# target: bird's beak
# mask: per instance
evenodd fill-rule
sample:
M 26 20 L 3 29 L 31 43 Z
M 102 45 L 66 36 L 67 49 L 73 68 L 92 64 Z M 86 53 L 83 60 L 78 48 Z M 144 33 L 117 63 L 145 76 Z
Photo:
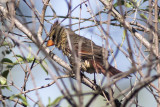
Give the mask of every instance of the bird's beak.
M 54 44 L 54 42 L 52 40 L 48 40 L 47 45 L 47 47 L 55 45 Z

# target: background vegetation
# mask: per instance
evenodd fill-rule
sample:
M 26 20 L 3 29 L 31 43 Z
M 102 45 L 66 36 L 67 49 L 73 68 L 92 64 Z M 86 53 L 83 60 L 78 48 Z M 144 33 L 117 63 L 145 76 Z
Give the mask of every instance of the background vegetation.
M 160 107 L 160 81 L 159 38 L 160 7 L 158 5 L 159 0 L 115 0 L 113 1 L 107 0 L 32 0 L 0 0 L 0 45 L 1 49 L 0 60 L 0 105 L 5 107 L 8 106 L 74 106 L 82 107 L 80 106 L 113 106 L 111 107 L 140 106 L 150 107 L 156 105 Z M 104 76 L 100 74 L 96 74 L 96 83 L 93 82 L 94 74 L 90 74 L 84 73 L 84 75 L 80 75 L 70 74 L 71 71 L 74 71 L 70 66 L 66 56 L 63 55 L 61 51 L 54 47 L 46 48 L 46 42 L 48 39 L 50 27 L 57 19 L 62 26 L 72 29 L 76 33 L 92 40 L 98 45 L 102 46 L 110 52 L 109 61 L 112 65 L 125 72 L 121 77 L 115 79 Z M 128 79 L 124 79 L 124 77 L 131 75 Z

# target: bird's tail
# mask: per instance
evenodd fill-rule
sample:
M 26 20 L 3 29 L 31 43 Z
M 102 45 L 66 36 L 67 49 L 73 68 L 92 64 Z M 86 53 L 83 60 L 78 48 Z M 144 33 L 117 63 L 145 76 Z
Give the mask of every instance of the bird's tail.
M 110 66 L 107 71 L 111 77 L 116 75 L 117 74 L 122 74 L 117 76 L 118 77 L 119 77 L 123 75 L 124 73 L 121 71 L 117 69 L 111 65 Z M 124 78 L 132 77 L 130 75 L 126 77 Z

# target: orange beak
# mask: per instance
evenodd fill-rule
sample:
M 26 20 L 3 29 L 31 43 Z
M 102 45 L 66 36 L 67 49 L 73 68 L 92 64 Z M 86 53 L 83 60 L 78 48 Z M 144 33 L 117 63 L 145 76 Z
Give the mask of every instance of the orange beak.
M 54 44 L 54 42 L 52 40 L 48 40 L 47 45 L 47 47 L 55 45 Z

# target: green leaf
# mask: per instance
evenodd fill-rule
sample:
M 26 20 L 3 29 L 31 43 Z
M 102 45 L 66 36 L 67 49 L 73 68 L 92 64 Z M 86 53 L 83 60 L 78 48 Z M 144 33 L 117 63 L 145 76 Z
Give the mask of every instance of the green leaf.
M 25 61 L 26 59 L 20 55 L 16 55 L 14 56 L 19 58 L 19 61 Z
M 34 57 L 29 57 L 31 58 L 27 58 L 27 62 L 31 63 L 34 59 Z
M 20 55 L 16 55 L 13 57 L 17 57 L 19 59 L 15 62 L 14 63 L 15 65 L 21 63 L 19 62 L 24 63 L 25 60 L 26 62 L 26 58 L 25 58 Z
M 143 0 L 143 3 L 147 1 L 149 0 Z
M 122 47 L 123 44 L 125 40 L 125 35 L 126 37 L 125 31 L 123 31 L 122 42 L 120 46 Z
M 3 58 L 1 61 L 2 64 L 6 64 L 7 66 L 5 67 L 9 68 L 13 68 L 15 64 L 12 62 L 13 61 L 7 58 Z
M 59 103 L 63 98 L 63 96 L 59 96 L 61 97 L 57 97 L 53 102 L 50 101 L 50 97 L 49 100 L 49 105 L 48 103 L 47 107 L 52 107 L 58 105 Z
M 127 8 L 132 8 L 133 7 L 132 3 L 128 2 L 130 3 L 126 2 L 125 5 Z
M 6 89 L 10 91 L 11 91 L 10 87 L 8 86 L 2 86 L 1 89 Z M 4 84 L 4 85 L 8 85 L 6 84 L 8 83 Z
M 2 52 L 2 53 L 5 57 L 5 52 L 3 51 Z
M 117 7 L 118 6 L 117 1 L 113 6 L 113 7 Z
M 8 63 L 13 63 L 12 60 L 11 60 L 8 58 L 4 58 L 0 61 L 3 63 L 7 62 Z
M 48 72 L 40 62 L 40 65 L 42 68 L 46 73 L 48 76 Z M 45 63 L 47 66 L 47 63 L 44 59 L 42 63 Z
M 13 68 L 15 64 L 13 62 L 13 65 L 7 65 L 6 67 L 10 69 L 12 69 Z
M 23 104 L 27 106 L 29 105 L 27 102 L 26 98 L 22 95 L 20 94 L 16 95 L 14 95 L 9 98 L 11 100 L 15 99 L 13 98 L 17 98 L 21 99 Z
M 9 54 L 13 51 L 10 50 L 6 50 L 6 54 Z
M 10 92 L 11 90 L 9 86 L 7 86 L 7 78 L 6 80 L 7 76 L 6 78 L 2 76 L 0 76 L 0 84 L 5 86 L 1 86 L 1 89 L 8 89 Z
M 27 58 L 20 56 L 22 55 L 16 55 L 17 58 L 18 56 L 18 61 L 15 62 L 17 65 L 19 62 L 24 63 L 26 60 L 29 64 L 30 63 L 34 60 L 34 57 L 30 57 L 30 54 Z
M 13 45 L 14 44 L 10 43 L 4 41 L 2 45 L 3 46 L 8 46 L 13 47 Z
M 160 15 L 158 18 L 158 22 L 160 22 Z
M 140 14 L 140 17 L 144 19 L 147 19 L 146 15 L 142 14 Z
M 9 74 L 9 70 L 5 70 L 4 72 L 3 70 L 2 76 L 6 78 L 7 78 L 8 74 Z
M 7 79 L 5 77 L 1 76 L 0 77 L 0 83 L 1 85 L 5 85 L 7 83 Z

